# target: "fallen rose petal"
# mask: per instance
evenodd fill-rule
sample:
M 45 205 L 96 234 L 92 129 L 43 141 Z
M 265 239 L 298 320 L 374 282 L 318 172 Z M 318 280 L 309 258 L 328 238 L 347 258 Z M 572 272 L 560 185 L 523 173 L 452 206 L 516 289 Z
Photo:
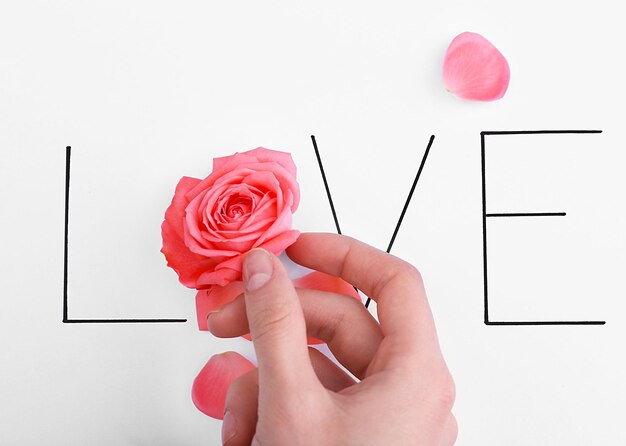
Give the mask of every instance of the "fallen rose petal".
M 507 90 L 510 78 L 510 69 L 507 61 L 497 48 L 484 37 L 476 33 L 464 32 L 453 39 L 446 52 L 443 65 L 443 81 L 448 91 L 463 99 L 482 101 L 492 101 L 502 98 Z
M 192 400 L 194 404 L 200 411 L 209 416 L 221 420 L 223 417 L 225 402 L 228 389 L 233 381 L 240 376 L 256 368 L 252 363 L 236 352 L 228 351 L 211 357 L 194 380 L 192 387 Z

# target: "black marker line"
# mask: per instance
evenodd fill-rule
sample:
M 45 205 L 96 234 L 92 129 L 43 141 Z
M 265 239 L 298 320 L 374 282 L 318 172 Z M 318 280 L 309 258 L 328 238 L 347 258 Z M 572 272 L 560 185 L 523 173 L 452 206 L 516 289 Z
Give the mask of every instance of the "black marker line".
M 70 177 L 71 146 L 66 146 L 66 169 L 65 192 L 65 211 L 64 234 L 64 262 L 63 285 L 63 322 L 68 322 L 68 303 L 67 299 L 68 277 L 68 238 L 69 216 L 69 199 Z
M 486 325 L 499 326 L 518 326 L 541 325 L 605 325 L 607 321 L 490 321 L 486 323 Z
M 566 216 L 566 212 L 548 212 L 544 213 L 492 213 L 486 214 L 486 217 L 543 217 L 562 216 Z
M 482 203 L 483 225 L 483 261 L 484 283 L 484 324 L 490 326 L 539 326 L 562 325 L 605 325 L 607 321 L 489 321 L 488 288 L 487 235 L 487 217 L 539 217 L 566 216 L 566 212 L 540 213 L 493 213 L 487 214 L 486 209 L 486 179 L 485 156 L 485 135 L 520 135 L 543 134 L 597 134 L 602 133 L 602 130 L 531 130 L 529 131 L 484 131 L 480 133 L 481 137 L 481 161 L 482 183 Z
M 482 183 L 482 200 L 483 246 L 483 273 L 484 295 L 484 323 L 489 325 L 488 285 L 488 272 L 487 267 L 488 263 L 487 258 L 487 224 L 486 201 L 486 179 L 485 146 L 485 132 L 481 132 L 481 161 Z
M 420 177 L 429 153 L 435 138 L 435 135 L 431 135 L 428 144 L 421 161 L 419 168 L 415 177 L 404 205 L 390 241 L 386 251 L 388 253 L 390 253 L 403 220 L 411 200 L 417 184 Z M 368 308 L 371 300 L 368 296 L 364 307 Z
M 63 322 L 70 323 L 78 323 L 76 324 L 85 323 L 176 323 L 187 322 L 187 319 L 70 319 Z
M 324 168 L 321 159 L 316 140 L 314 135 L 311 135 L 311 138 L 319 167 L 330 206 L 336 229 L 337 233 L 341 235 L 342 234 L 339 223 L 337 215 L 332 197 L 327 180 Z
M 525 130 L 523 131 L 485 131 L 481 132 L 481 135 L 518 135 L 541 134 L 593 134 L 602 133 L 602 130 Z
M 324 184 L 327 196 L 330 206 L 331 210 L 334 220 L 337 233 L 340 235 L 342 234 L 338 220 L 337 214 L 336 214 L 331 194 L 327 180 L 316 141 L 315 136 L 311 134 L 311 138 L 316 156 Z M 356 286 L 352 285 L 356 293 L 360 298 L 360 293 Z
M 436 135 L 431 135 L 427 147 L 423 156 L 417 173 L 414 180 L 407 198 L 404 205 L 400 216 L 386 251 L 388 254 L 392 248 L 408 207 L 417 184 L 420 177 L 432 145 Z
M 187 319 L 97 319 L 69 319 L 68 314 L 68 255 L 69 225 L 69 208 L 70 188 L 71 146 L 66 146 L 66 170 L 65 193 L 65 211 L 64 234 L 64 257 L 63 288 L 63 323 L 182 323 L 187 322 Z

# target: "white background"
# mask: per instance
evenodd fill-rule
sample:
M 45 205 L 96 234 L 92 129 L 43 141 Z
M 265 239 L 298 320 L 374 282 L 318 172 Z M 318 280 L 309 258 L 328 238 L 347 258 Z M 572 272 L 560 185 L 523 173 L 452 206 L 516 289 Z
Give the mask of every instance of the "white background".
M 425 278 L 443 349 L 458 387 L 459 445 L 626 445 L 623 421 L 626 387 L 624 276 L 626 240 L 624 112 L 626 67 L 623 56 L 624 34 L 620 2 L 520 1 L 434 1 L 236 2 L 2 2 L 0 10 L 0 441 L 4 445 L 186 445 L 219 444 L 220 423 L 196 411 L 189 396 L 192 380 L 211 354 L 230 349 L 251 353 L 245 341 L 224 342 L 196 329 L 194 293 L 180 285 L 160 254 L 160 223 L 179 177 L 208 175 L 212 158 L 262 146 L 294 153 L 303 197 L 294 225 L 305 232 L 335 230 L 308 135 L 316 134 L 344 232 L 385 249 L 430 134 L 437 137 L 393 252 L 418 266 Z M 477 31 L 493 41 L 509 60 L 512 74 L 509 91 L 502 101 L 486 104 L 462 102 L 446 92 L 439 77 L 443 54 L 452 37 L 463 31 Z M 488 212 L 569 212 L 566 218 L 490 222 L 490 263 L 493 320 L 601 319 L 606 326 L 491 327 L 483 324 L 480 131 L 551 129 L 603 129 L 603 134 L 578 137 L 514 137 L 488 141 Z M 163 317 L 188 318 L 186 325 L 71 325 L 62 323 L 64 169 L 66 144 L 73 146 L 69 297 L 71 318 Z

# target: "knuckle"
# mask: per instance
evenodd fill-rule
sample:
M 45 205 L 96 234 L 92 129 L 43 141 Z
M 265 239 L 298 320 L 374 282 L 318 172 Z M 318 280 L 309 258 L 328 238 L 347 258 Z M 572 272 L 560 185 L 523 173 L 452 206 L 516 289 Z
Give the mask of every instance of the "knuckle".
M 383 290 L 392 284 L 402 284 L 411 287 L 411 288 L 416 286 L 423 287 L 423 280 L 421 274 L 418 269 L 408 262 L 398 258 L 395 259 L 397 260 L 378 283 L 374 294 L 380 296 Z
M 354 247 L 357 242 L 356 240 L 351 238 L 347 236 L 343 236 L 349 239 L 349 242 L 347 243 L 347 247 L 342 257 L 343 259 L 339 269 L 339 277 L 345 277 L 346 270 L 348 265 L 351 265 L 354 261 L 353 257 L 354 255 Z
M 361 302 L 351 297 L 340 295 L 336 295 L 332 297 L 335 299 L 337 305 L 328 307 L 333 311 L 324 312 L 323 316 L 316 319 L 316 323 L 306 326 L 316 331 L 311 335 L 321 339 L 328 343 L 335 341 L 341 341 L 343 333 L 352 331 L 352 324 L 357 318 L 364 317 L 359 313 L 366 313 L 367 311 Z
M 316 333 L 311 334 L 321 339 L 327 343 L 332 343 L 335 339 L 337 334 L 337 330 L 342 326 L 342 323 L 345 318 L 346 314 L 342 312 L 343 313 L 335 313 L 330 315 L 326 318 L 321 321 L 319 325 L 315 329 Z
M 408 262 L 401 260 L 400 263 L 400 273 L 402 277 L 408 280 L 422 284 L 423 280 L 422 276 L 419 270 L 415 266 Z

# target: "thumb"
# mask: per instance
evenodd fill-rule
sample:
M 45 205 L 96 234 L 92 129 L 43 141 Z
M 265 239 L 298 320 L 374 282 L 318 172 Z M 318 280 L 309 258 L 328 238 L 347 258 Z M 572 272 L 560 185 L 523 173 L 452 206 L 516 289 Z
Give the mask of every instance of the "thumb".
M 284 268 L 276 256 L 262 249 L 254 249 L 244 257 L 243 272 L 247 316 L 259 366 L 259 384 L 261 389 L 266 389 L 273 398 L 287 393 L 284 389 L 301 389 L 318 381 L 311 364 L 306 341 L 306 326 L 301 306 L 295 289 Z

